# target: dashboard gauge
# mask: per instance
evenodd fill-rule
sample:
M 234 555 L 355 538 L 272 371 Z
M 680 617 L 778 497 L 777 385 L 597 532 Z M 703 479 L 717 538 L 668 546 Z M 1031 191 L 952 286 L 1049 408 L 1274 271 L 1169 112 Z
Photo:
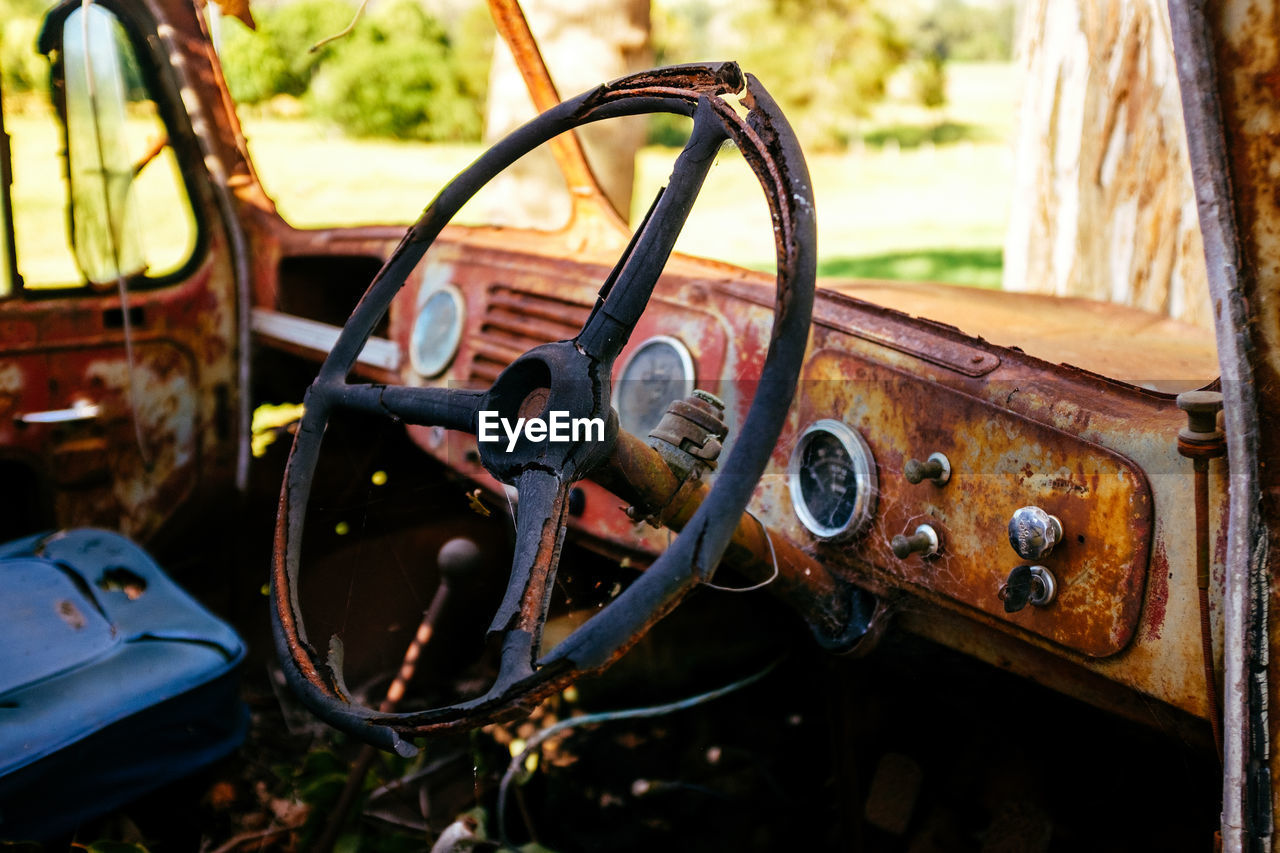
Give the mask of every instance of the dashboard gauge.
M 446 369 L 456 354 L 461 339 L 464 322 L 464 301 L 461 292 L 452 284 L 444 284 L 429 292 L 422 301 L 410 336 L 410 359 L 415 372 L 426 378 L 438 376 Z
M 838 539 L 854 535 L 866 526 L 875 510 L 877 487 L 876 468 L 869 447 L 859 433 L 840 421 L 825 418 L 811 424 L 802 434 L 790 458 L 788 477 L 793 507 L 800 520 L 813 535 L 822 539 Z
M 624 366 L 614 390 L 614 397 L 621 427 L 634 435 L 643 438 L 659 423 L 669 404 L 692 394 L 695 386 L 694 364 L 690 352 L 680 340 L 668 336 L 655 336 L 642 343 L 633 353 Z

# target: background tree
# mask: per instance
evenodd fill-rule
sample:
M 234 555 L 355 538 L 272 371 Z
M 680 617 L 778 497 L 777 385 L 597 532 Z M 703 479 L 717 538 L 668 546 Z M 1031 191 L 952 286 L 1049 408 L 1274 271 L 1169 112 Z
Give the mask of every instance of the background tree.
M 45 93 L 48 85 L 49 67 L 47 61 L 35 49 L 41 21 L 46 5 L 42 0 L 0 0 L 0 61 L 0 88 L 11 100 L 14 96 L 29 92 Z
M 220 55 L 228 85 L 238 104 L 270 104 L 283 95 L 290 114 L 304 111 L 332 123 L 351 135 L 434 141 L 472 141 L 480 139 L 489 60 L 493 37 L 486 9 L 477 2 L 447 23 L 434 16 L 417 0 L 386 0 L 361 17 L 350 32 L 312 52 L 312 46 L 344 30 L 351 21 L 358 5 L 348 0 L 300 0 L 258 10 L 256 32 L 236 25 L 227 25 Z
M 1125 303 L 1204 325 L 1211 324 L 1202 246 L 1192 185 L 1167 10 L 1164 0 L 1031 0 L 1025 9 L 1018 40 L 1019 61 L 1025 73 L 1015 145 L 1015 187 L 1004 256 L 1004 288 L 1089 297 Z
M 652 65 L 649 0 L 525 0 L 521 4 L 561 98 L 570 98 L 586 89 Z M 495 224 L 553 228 L 567 221 L 569 206 L 568 191 L 546 146 L 523 158 L 494 181 L 492 197 L 502 200 L 487 213 Z M 635 156 L 645 139 L 646 124 L 644 116 L 592 124 L 578 130 L 589 162 L 609 199 L 626 220 L 630 209 Z M 511 54 L 502 43 L 494 49 L 485 122 L 485 138 L 493 142 L 534 116 L 534 109 Z
M 738 26 L 743 36 L 741 58 L 745 68 L 767 70 L 766 86 L 783 107 L 803 145 L 816 148 L 839 148 L 847 144 L 856 131 L 858 119 L 867 115 L 872 104 L 884 97 L 888 77 L 907 58 L 908 48 L 893 24 L 872 0 L 767 0 L 743 11 Z

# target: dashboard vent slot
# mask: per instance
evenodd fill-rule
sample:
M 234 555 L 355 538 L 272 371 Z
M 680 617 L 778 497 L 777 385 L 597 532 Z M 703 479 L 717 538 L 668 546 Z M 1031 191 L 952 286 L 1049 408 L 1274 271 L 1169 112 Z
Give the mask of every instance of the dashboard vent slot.
M 493 284 L 490 288 L 478 335 L 473 339 L 471 362 L 467 377 L 470 382 L 489 384 L 516 358 L 535 346 L 576 336 L 590 313 L 590 304 L 549 294 L 522 290 L 503 284 Z

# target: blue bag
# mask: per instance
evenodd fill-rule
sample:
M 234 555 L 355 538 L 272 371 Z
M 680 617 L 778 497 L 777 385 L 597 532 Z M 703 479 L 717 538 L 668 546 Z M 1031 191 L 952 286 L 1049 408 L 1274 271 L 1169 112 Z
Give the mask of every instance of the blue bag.
M 0 544 L 0 839 L 49 839 L 228 754 L 244 740 L 249 715 L 238 694 L 237 666 L 246 652 L 239 636 L 177 586 L 141 548 L 118 534 L 96 529 L 74 529 Z

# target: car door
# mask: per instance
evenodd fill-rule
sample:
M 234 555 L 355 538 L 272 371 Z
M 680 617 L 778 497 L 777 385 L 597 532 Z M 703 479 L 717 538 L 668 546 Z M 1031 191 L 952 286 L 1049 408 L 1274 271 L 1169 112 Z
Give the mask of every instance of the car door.
M 0 539 L 51 525 L 99 525 L 148 539 L 196 496 L 211 494 L 235 476 L 238 396 L 236 290 L 227 241 L 175 75 L 159 48 L 155 23 L 141 8 L 123 4 L 76 4 L 62 4 L 47 16 L 38 46 L 50 64 L 48 97 L 0 93 L 4 101 L 4 245 L 0 264 Z

